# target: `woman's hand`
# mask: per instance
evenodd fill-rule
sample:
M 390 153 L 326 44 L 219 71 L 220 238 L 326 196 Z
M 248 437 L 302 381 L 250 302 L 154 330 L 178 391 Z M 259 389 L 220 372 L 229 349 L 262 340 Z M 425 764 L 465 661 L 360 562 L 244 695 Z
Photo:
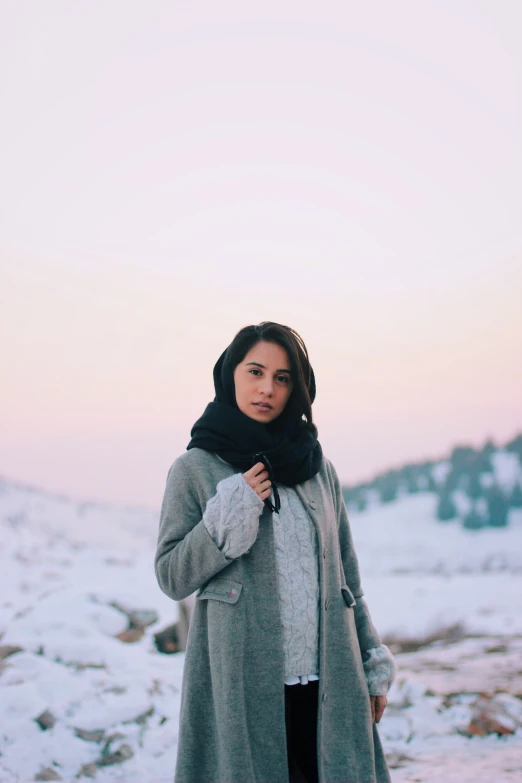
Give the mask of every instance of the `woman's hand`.
M 262 462 L 258 462 L 253 467 L 243 474 L 243 476 L 248 485 L 252 488 L 263 501 L 270 495 L 271 489 L 271 483 L 268 479 L 269 474 Z
M 385 708 L 387 704 L 387 697 L 384 695 L 370 695 L 372 718 L 372 723 L 374 722 L 379 723 L 382 717 Z

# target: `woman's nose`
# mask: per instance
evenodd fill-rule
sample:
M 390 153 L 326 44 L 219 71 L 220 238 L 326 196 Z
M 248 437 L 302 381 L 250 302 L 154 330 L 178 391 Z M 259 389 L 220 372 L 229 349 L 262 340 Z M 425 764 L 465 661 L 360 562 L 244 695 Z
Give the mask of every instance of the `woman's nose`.
M 273 383 L 272 379 L 265 378 L 260 382 L 259 387 L 259 391 L 267 395 L 271 395 L 273 392 Z

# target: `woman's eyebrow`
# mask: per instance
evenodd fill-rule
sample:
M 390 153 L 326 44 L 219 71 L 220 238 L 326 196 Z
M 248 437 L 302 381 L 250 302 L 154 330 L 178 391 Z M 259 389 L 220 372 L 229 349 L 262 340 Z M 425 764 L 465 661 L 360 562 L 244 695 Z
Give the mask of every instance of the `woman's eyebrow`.
M 254 365 L 259 367 L 263 369 L 267 368 L 263 365 L 259 363 L 255 362 L 250 362 L 246 364 L 246 366 L 250 365 Z M 287 369 L 279 369 L 275 371 L 278 372 L 282 372 L 286 373 L 291 374 L 292 371 Z

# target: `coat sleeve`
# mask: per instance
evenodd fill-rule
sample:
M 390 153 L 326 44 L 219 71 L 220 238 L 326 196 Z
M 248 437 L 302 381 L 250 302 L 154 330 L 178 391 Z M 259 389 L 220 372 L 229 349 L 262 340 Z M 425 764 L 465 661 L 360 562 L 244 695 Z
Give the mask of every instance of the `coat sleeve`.
M 181 459 L 177 458 L 168 472 L 163 500 L 160 513 L 158 540 L 154 563 L 157 581 L 163 592 L 175 600 L 180 600 L 191 594 L 232 562 L 219 548 L 209 533 L 203 519 L 203 512 L 190 476 Z
M 354 546 L 347 512 L 338 475 L 333 465 L 329 462 L 330 471 L 335 501 L 338 524 L 341 559 L 346 583 L 353 594 L 356 601 L 354 608 L 354 615 L 361 652 L 381 646 L 381 638 L 373 624 L 368 606 L 364 598 L 364 592 L 362 588 L 358 561 Z

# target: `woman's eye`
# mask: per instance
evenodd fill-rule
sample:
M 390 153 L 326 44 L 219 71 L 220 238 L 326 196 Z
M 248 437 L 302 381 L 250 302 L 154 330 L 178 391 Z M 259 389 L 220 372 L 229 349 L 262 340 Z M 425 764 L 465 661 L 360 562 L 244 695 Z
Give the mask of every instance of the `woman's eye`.
M 276 376 L 276 380 L 281 381 L 286 384 L 289 382 L 289 378 L 285 375 L 279 375 L 281 376 Z M 261 373 L 260 369 L 252 368 L 248 370 L 249 374 L 252 373 L 261 374 Z

